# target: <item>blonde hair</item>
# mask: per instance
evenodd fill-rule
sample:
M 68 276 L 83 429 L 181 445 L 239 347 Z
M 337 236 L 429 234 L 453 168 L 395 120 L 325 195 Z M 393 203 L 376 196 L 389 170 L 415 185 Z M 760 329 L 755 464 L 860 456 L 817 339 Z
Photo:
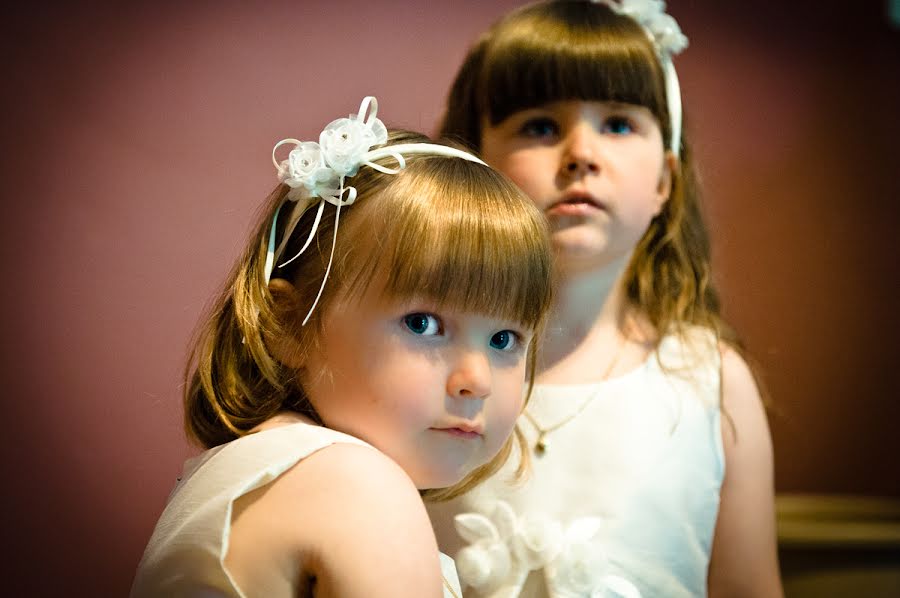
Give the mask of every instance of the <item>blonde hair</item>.
M 528 5 L 509 14 L 486 32 L 469 52 L 451 88 L 440 134 L 461 142 L 476 151 L 480 150 L 483 122 L 497 125 L 515 112 L 551 102 L 564 100 L 609 101 L 645 106 L 659 122 L 663 140 L 670 144 L 671 132 L 664 73 L 654 47 L 641 25 L 601 3 L 577 0 L 554 0 Z M 720 302 L 711 277 L 711 258 L 709 238 L 700 207 L 700 194 L 691 147 L 683 138 L 680 163 L 673 173 L 672 188 L 669 199 L 636 246 L 623 278 L 628 309 L 645 317 L 655 331 L 656 341 L 674 331 L 686 339 L 688 325 L 699 325 L 711 329 L 717 337 L 738 348 L 738 341 L 721 316 Z
M 291 337 L 301 352 L 317 351 L 322 333 L 323 317 L 336 295 L 360 296 L 378 275 L 386 275 L 382 293 L 391 298 L 421 297 L 440 307 L 462 309 L 517 322 L 539 332 L 551 300 L 551 258 L 545 220 L 529 200 L 503 175 L 486 166 L 458 158 L 423 154 L 406 156 L 407 167 L 394 176 L 364 166 L 347 182 L 357 188 L 357 202 L 342 208 L 332 269 L 319 303 L 305 326 L 299 325 L 319 290 L 330 253 L 334 229 L 334 206 L 327 204 L 314 240 L 303 257 L 275 271 L 275 276 L 292 282 L 298 292 L 289 299 L 271 295 L 263 273 L 268 232 L 273 215 L 289 190 L 282 184 L 269 196 L 253 235 L 197 336 L 185 373 L 185 428 L 191 439 L 208 448 L 236 439 L 282 410 L 292 410 L 322 423 L 298 381 L 294 370 L 275 359 L 266 344 Z M 445 500 L 464 492 L 501 467 L 511 453 L 514 440 L 525 446 L 521 433 L 517 428 L 497 456 L 452 487 L 425 492 L 430 499 Z M 316 210 L 307 210 L 289 239 L 284 255 L 294 255 L 308 236 Z M 390 134 L 388 145 L 432 141 L 418 134 L 399 131 Z M 529 347 L 529 392 L 534 373 L 536 342 Z M 524 472 L 527 462 L 521 461 L 518 472 Z

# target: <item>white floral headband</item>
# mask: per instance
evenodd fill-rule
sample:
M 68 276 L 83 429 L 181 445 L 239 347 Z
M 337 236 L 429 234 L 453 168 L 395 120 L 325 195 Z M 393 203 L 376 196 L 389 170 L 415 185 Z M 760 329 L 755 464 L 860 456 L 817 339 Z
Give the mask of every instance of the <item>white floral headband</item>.
M 661 0 L 592 0 L 593 2 L 606 5 L 618 14 L 629 16 L 644 28 L 648 36 L 654 44 L 665 74 L 667 99 L 671 124 L 671 148 L 676 157 L 680 155 L 682 119 L 682 106 L 679 81 L 671 58 L 687 48 L 688 40 L 673 17 L 665 13 L 665 2 Z
M 363 164 L 385 174 L 396 174 L 407 166 L 403 155 L 428 154 L 460 158 L 481 164 L 486 164 L 470 153 L 443 145 L 427 143 L 413 143 L 399 144 L 373 149 L 369 148 L 386 143 L 388 135 L 386 126 L 377 117 L 377 100 L 370 95 L 363 99 L 357 114 L 335 120 L 328 124 L 320 135 L 319 142 L 305 142 L 290 138 L 279 141 L 273 148 L 272 157 L 280 181 L 291 188 L 273 217 L 268 243 L 264 271 L 265 283 L 270 281 L 276 257 L 280 257 L 301 217 L 314 203 L 318 203 L 318 210 L 310 234 L 297 254 L 278 266 L 284 266 L 298 258 L 309 246 L 318 228 L 326 202 L 336 206 L 334 233 L 331 252 L 323 280 L 316 298 L 303 321 L 304 326 L 320 299 L 332 265 L 341 208 L 355 202 L 358 193 L 354 187 L 345 185 L 345 178 L 354 176 Z M 294 203 L 280 245 L 275 248 L 276 230 L 280 211 L 288 201 Z M 286 160 L 279 162 L 274 154 L 282 145 L 294 144 Z M 397 168 L 388 168 L 374 162 L 384 157 L 393 157 L 397 162 Z

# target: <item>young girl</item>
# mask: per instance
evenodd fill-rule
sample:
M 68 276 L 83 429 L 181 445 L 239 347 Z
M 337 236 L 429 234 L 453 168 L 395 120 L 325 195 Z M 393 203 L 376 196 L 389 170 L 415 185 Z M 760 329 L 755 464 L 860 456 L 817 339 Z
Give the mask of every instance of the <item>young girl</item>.
M 512 450 L 512 430 L 523 403 L 523 388 L 535 354 L 531 340 L 550 302 L 550 251 L 546 223 L 537 209 L 513 184 L 472 155 L 412 133 L 389 133 L 376 117 L 375 99 L 366 97 L 357 115 L 330 123 L 317 143 L 284 140 L 295 147 L 284 162 L 275 161 L 282 183 L 269 198 L 263 218 L 202 330 L 186 373 L 185 416 L 187 433 L 209 450 L 189 462 L 158 523 L 138 569 L 131 596 L 266 596 L 419 597 L 460 594 L 452 562 L 441 561 L 420 494 L 452 498 L 499 468 Z
M 512 485 L 502 473 L 470 495 L 430 510 L 442 550 L 455 552 L 462 582 L 477 596 L 595 596 L 607 591 L 633 595 L 635 590 L 610 575 L 627 578 L 643 596 L 777 596 L 781 594 L 774 533 L 772 447 L 758 388 L 722 318 L 711 279 L 708 237 L 701 218 L 691 150 L 681 135 L 681 103 L 672 57 L 688 43 L 660 1 L 589 2 L 560 0 L 532 4 L 509 14 L 486 33 L 470 51 L 451 90 L 441 133 L 463 140 L 527 192 L 549 221 L 559 283 L 539 363 L 536 390 L 520 422 L 535 455 L 533 474 L 525 485 Z

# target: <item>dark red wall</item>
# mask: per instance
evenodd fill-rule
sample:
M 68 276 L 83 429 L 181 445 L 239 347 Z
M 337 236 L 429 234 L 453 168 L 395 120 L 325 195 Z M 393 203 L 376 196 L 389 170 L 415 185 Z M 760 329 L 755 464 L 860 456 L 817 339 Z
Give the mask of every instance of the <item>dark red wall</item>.
M 256 208 L 275 182 L 268 152 L 281 137 L 315 138 L 324 123 L 355 110 L 364 94 L 377 95 L 386 123 L 430 131 L 437 121 L 447 87 L 468 43 L 491 21 L 519 1 L 411 1 L 267 2 L 132 3 L 130 8 L 46 3 L 4 15 L 0 41 L 5 67 L 2 119 L 3 280 L 4 490 L 0 507 L 11 595 L 122 595 L 184 458 L 190 453 L 180 430 L 180 372 L 193 325 L 238 251 Z M 743 11 L 712 0 L 674 0 L 668 4 L 692 42 L 677 62 L 688 112 L 688 128 L 701 163 L 719 278 L 729 317 L 759 360 L 773 398 L 778 490 L 900 495 L 900 479 L 892 459 L 900 453 L 898 368 L 892 363 L 898 331 L 896 284 L 900 118 L 900 30 L 890 28 L 881 2 L 862 9 L 836 3 L 811 16 L 782 2 L 742 3 Z

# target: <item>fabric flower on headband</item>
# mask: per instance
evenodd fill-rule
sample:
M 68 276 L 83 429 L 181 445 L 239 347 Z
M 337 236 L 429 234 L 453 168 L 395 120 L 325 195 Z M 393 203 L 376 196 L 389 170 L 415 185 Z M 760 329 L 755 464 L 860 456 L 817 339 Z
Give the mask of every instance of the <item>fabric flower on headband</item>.
M 387 130 L 382 121 L 372 116 L 364 123 L 360 121 L 360 117 L 356 117 L 338 119 L 327 125 L 320 136 L 320 142 L 326 163 L 340 176 L 354 176 L 363 162 L 365 153 L 374 145 L 380 145 L 385 143 L 388 137 Z
M 293 189 L 305 187 L 311 195 L 317 195 L 317 189 L 324 183 L 330 183 L 337 178 L 334 171 L 326 165 L 320 145 L 314 142 L 299 142 L 289 155 L 287 159 L 277 166 L 279 180 Z
M 609 0 L 602 2 L 611 8 L 616 12 L 629 16 L 645 28 L 660 52 L 670 55 L 677 55 L 688 46 L 688 39 L 682 32 L 675 19 L 665 12 L 665 2 L 661 0 L 620 0 L 616 2 Z
M 330 256 L 319 292 L 304 320 L 305 325 L 320 299 L 332 265 L 341 207 L 355 203 L 357 192 L 354 187 L 345 185 L 345 178 L 356 176 L 360 167 L 364 165 L 386 174 L 396 174 L 406 166 L 404 154 L 429 154 L 460 158 L 484 165 L 483 161 L 467 152 L 443 145 L 427 143 L 407 143 L 371 149 L 387 142 L 388 136 L 387 128 L 377 117 L 377 100 L 370 95 L 362 100 L 358 114 L 332 121 L 321 132 L 318 143 L 289 138 L 278 141 L 272 151 L 272 160 L 277 172 L 278 180 L 290 188 L 285 200 L 275 212 L 270 230 L 264 267 L 264 281 L 269 283 L 273 271 L 275 259 L 282 254 L 303 214 L 318 201 L 317 213 L 309 235 L 297 254 L 278 266 L 284 266 L 298 258 L 309 246 L 318 228 L 326 202 L 336 206 L 334 233 Z M 294 204 L 285 226 L 281 242 L 276 249 L 275 243 L 278 219 L 282 209 L 289 201 Z M 286 159 L 279 162 L 274 154 L 284 145 L 294 145 Z M 388 168 L 375 162 L 386 157 L 392 157 L 397 163 L 397 168 Z
M 285 139 L 277 143 L 273 149 L 273 157 L 279 180 L 293 189 L 287 197 L 295 201 L 303 195 L 299 190 L 303 187 L 311 197 L 321 197 L 336 205 L 341 201 L 341 178 L 354 176 L 365 159 L 365 155 L 372 146 L 384 144 L 387 140 L 387 128 L 377 116 L 377 100 L 371 96 L 363 100 L 358 114 L 335 120 L 328 124 L 319 136 L 319 143 L 304 142 L 294 139 Z M 295 144 L 288 158 L 280 163 L 275 159 L 275 153 L 282 145 Z M 364 118 L 371 106 L 371 111 L 368 118 Z M 353 200 L 343 200 L 344 206 Z

